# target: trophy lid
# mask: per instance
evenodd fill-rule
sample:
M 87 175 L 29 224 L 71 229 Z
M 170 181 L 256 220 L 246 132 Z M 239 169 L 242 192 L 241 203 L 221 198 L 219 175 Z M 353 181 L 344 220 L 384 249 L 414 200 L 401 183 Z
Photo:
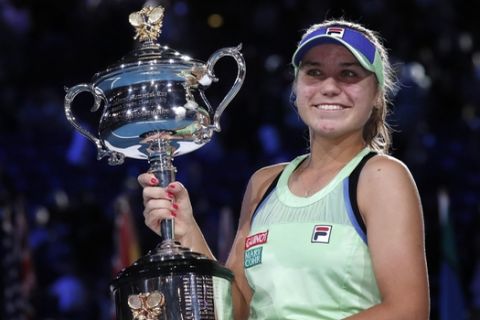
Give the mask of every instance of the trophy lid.
M 156 41 L 160 35 L 163 21 L 164 8 L 160 6 L 156 7 L 145 7 L 141 10 L 130 14 L 129 19 L 130 24 L 136 29 L 136 33 L 134 37 L 136 41 L 135 49 L 106 69 L 95 74 L 93 78 L 94 83 L 100 82 L 105 79 L 126 71 L 138 70 L 140 72 L 144 72 L 146 67 L 161 67 L 178 72 L 185 70 L 199 69 L 199 73 L 204 73 L 204 62 L 183 54 L 165 45 L 161 45 Z

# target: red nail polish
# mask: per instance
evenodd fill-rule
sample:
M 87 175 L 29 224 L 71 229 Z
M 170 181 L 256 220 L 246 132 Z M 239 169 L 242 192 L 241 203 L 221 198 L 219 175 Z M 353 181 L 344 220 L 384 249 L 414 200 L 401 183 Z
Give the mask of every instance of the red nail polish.
M 167 196 L 170 198 L 174 198 L 174 194 L 170 192 L 167 192 Z
M 175 203 L 172 204 L 172 205 L 174 209 L 178 209 L 180 207 Z
M 157 185 L 159 182 L 157 178 L 153 177 L 150 181 L 151 185 Z
M 174 217 L 178 216 L 176 215 L 178 214 L 174 211 L 171 211 L 171 215 Z
M 171 186 L 170 184 L 168 188 L 173 189 L 175 189 L 175 185 L 172 184 Z

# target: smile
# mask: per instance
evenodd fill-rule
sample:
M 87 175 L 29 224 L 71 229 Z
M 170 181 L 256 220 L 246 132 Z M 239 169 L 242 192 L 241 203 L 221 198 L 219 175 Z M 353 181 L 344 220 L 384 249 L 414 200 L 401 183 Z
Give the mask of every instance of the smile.
M 341 110 L 345 109 L 345 107 L 340 105 L 334 104 L 321 104 L 319 105 L 315 105 L 315 107 L 321 110 Z

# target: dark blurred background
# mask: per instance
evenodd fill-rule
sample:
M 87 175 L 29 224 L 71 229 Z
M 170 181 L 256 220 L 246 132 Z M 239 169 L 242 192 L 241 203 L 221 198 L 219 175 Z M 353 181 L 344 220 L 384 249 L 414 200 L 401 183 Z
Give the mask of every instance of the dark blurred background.
M 242 43 L 247 66 L 247 76 L 241 91 L 222 116 L 222 131 L 203 148 L 175 159 L 179 180 L 189 189 L 197 218 L 219 260 L 225 259 L 236 226 L 241 198 L 249 176 L 258 168 L 307 152 L 306 131 L 287 101 L 292 77 L 290 58 L 301 35 L 308 26 L 327 18 L 344 17 L 361 23 L 381 33 L 388 48 L 401 85 L 395 96 L 389 121 L 395 129 L 393 154 L 407 164 L 415 177 L 423 201 L 432 304 L 432 319 L 480 319 L 480 239 L 478 231 L 480 223 L 480 21 L 470 1 L 423 0 L 382 1 L 378 0 L 346 1 L 282 0 L 258 1 L 243 0 L 213 1 L 174 0 L 149 2 L 166 6 L 166 16 L 160 41 L 181 52 L 204 61 L 217 49 Z M 105 69 L 133 49 L 133 31 L 128 22 L 129 13 L 139 10 L 146 2 L 137 0 L 74 0 L 68 1 L 0 0 L 0 180 L 1 255 L 0 286 L 1 319 L 113 319 L 108 283 L 120 269 L 155 246 L 159 240 L 143 223 L 141 196 L 135 177 L 149 168 L 146 162 L 129 158 L 123 166 L 110 167 L 105 159 L 97 162 L 95 146 L 76 132 L 65 119 L 63 101 L 66 87 L 89 82 L 94 74 Z M 209 87 L 207 94 L 214 105 L 223 97 L 236 71 L 234 64 L 226 58 L 218 63 L 219 84 Z M 100 114 L 89 113 L 92 102 L 84 96 L 84 103 L 73 104 L 94 133 Z

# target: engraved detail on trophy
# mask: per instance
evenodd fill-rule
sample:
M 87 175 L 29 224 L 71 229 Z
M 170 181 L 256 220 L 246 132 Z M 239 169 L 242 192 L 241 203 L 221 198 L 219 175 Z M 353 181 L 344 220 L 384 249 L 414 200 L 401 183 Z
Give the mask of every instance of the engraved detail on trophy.
M 195 319 L 194 310 L 196 309 L 193 307 L 196 303 L 198 306 L 197 311 L 200 315 L 201 320 L 215 320 L 215 317 L 211 317 L 214 312 L 213 308 L 214 302 L 213 283 L 211 277 L 201 276 L 197 276 L 195 279 L 183 278 L 183 288 L 184 286 L 183 295 L 182 308 L 186 310 L 185 315 L 187 319 Z
M 142 10 L 130 14 L 129 19 L 130 24 L 136 29 L 136 34 L 134 37 L 135 41 L 137 38 L 140 42 L 149 41 L 155 41 L 159 37 L 161 29 L 163 23 L 164 9 L 163 7 L 152 7 L 146 6 Z
M 163 307 L 165 303 L 165 297 L 160 291 L 154 291 L 150 293 L 143 293 L 131 295 L 128 298 L 128 306 L 130 307 L 132 314 L 134 320 L 157 320 L 159 315 L 161 315 Z

